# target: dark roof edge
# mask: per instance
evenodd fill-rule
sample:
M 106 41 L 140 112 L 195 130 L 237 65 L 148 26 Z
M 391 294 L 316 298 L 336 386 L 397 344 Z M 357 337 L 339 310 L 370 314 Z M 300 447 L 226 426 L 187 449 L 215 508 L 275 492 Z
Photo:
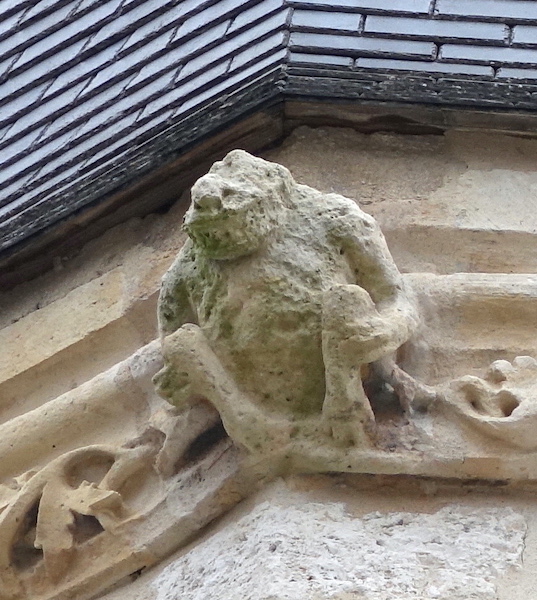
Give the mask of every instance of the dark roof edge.
M 351 126 L 363 132 L 392 131 L 404 133 L 441 133 L 447 129 L 485 129 L 529 136 L 537 135 L 537 103 L 523 98 L 515 85 L 468 77 L 435 77 L 421 73 L 375 73 L 311 67 L 303 68 L 281 64 L 253 78 L 192 114 L 133 146 L 102 168 L 72 182 L 54 195 L 22 214 L 1 232 L 2 244 L 0 251 L 0 288 L 5 289 L 34 276 L 52 265 L 53 257 L 69 253 L 108 228 L 133 216 L 140 216 L 171 204 L 192 182 L 197 172 L 232 148 L 240 146 L 255 152 L 275 142 L 299 124 Z M 537 90 L 537 85 L 523 88 L 530 94 Z M 506 93 L 512 98 L 511 106 L 505 107 Z M 497 102 L 501 94 L 503 98 L 502 106 Z M 404 75 L 405 85 L 398 85 Z
M 371 101 L 383 104 L 394 103 L 429 105 L 450 108 L 459 108 L 469 110 L 492 110 L 506 113 L 524 111 L 530 113 L 537 112 L 537 82 L 533 80 L 525 83 L 493 80 L 489 78 L 471 75 L 454 75 L 428 74 L 421 72 L 384 70 L 386 71 L 332 69 L 322 65 L 302 67 L 290 65 L 287 70 L 287 77 L 284 91 L 285 97 L 294 97 L 298 96 L 331 100 Z

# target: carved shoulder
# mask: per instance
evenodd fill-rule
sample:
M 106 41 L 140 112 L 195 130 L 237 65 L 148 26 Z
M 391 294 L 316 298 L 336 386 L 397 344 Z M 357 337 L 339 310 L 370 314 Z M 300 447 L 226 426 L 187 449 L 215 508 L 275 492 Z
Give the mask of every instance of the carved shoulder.
M 376 302 L 392 297 L 400 291 L 402 283 L 402 279 L 388 248 L 385 238 L 378 224 L 374 218 L 360 209 L 352 200 L 334 194 L 330 194 L 326 196 L 328 210 L 326 214 L 328 234 L 335 244 L 339 245 L 340 253 L 345 255 L 350 266 L 356 275 L 357 283 L 368 291 Z
M 325 217 L 329 231 L 333 237 L 343 239 L 355 237 L 357 235 L 368 235 L 380 233 L 380 229 L 377 223 L 373 217 L 365 212 L 352 200 L 337 194 L 327 194 L 324 198 L 326 204 Z

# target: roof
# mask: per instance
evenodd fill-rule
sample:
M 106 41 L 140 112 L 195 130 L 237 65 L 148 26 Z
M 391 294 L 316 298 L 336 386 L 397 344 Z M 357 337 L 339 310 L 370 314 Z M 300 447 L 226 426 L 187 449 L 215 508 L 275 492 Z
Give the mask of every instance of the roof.
M 537 110 L 537 1 L 519 0 L 160 0 L 11 0 L 0 7 L 0 256 L 15 252 L 30 239 L 138 181 L 229 124 L 259 108 L 290 98 L 342 100 L 533 111 Z

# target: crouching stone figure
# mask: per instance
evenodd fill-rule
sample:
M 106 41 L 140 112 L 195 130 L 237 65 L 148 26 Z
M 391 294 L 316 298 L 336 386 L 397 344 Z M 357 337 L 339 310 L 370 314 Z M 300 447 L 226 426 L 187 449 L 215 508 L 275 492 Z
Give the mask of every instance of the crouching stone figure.
M 159 324 L 166 367 L 155 378 L 159 392 L 177 406 L 185 408 L 203 400 L 217 408 L 228 435 L 251 452 L 278 451 L 292 439 L 322 435 L 343 445 L 368 445 L 375 418 L 362 386 L 361 368 L 392 353 L 411 336 L 418 319 L 379 227 L 373 218 L 361 211 L 354 202 L 337 194 L 326 194 L 296 183 L 287 169 L 235 149 L 219 162 L 192 187 L 192 202 L 183 222 L 189 239 L 164 278 L 159 303 Z

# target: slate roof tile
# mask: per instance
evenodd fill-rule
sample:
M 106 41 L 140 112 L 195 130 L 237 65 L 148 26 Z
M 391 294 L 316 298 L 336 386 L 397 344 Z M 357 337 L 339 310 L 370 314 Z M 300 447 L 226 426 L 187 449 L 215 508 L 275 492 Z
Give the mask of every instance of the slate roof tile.
M 179 70 L 178 63 L 178 57 L 176 53 L 170 53 L 165 54 L 143 66 L 130 81 L 125 88 L 127 90 L 132 87 L 138 86 L 141 84 L 146 84 L 151 80 L 155 79 L 164 72 L 166 72 L 166 76 L 170 79 L 170 85 L 176 78 Z
M 519 68 L 503 67 L 498 70 L 496 77 L 501 79 L 503 78 L 518 79 L 537 79 L 537 68 L 525 68 L 527 69 Z
M 139 65 L 152 61 L 152 56 L 159 55 L 164 51 L 171 38 L 173 31 L 167 31 L 162 35 L 152 40 L 147 44 L 138 48 L 132 52 L 123 54 L 120 61 L 118 55 L 109 57 L 108 66 L 98 71 L 86 89 L 86 93 L 99 89 L 103 86 L 118 79 L 125 79 L 133 75 L 136 71 Z
M 102 51 L 94 54 L 81 61 L 68 66 L 66 70 L 54 77 L 52 83 L 45 93 L 44 98 L 59 93 L 83 80 L 89 81 L 89 77 L 112 62 L 122 45 L 122 40 L 112 44 Z
M 88 95 L 80 100 L 75 106 L 61 117 L 53 121 L 47 131 L 46 140 L 51 139 L 55 134 L 75 125 L 85 122 L 90 116 L 102 110 L 104 106 L 109 105 L 117 101 L 124 89 L 125 85 L 125 81 L 121 81 L 96 95 Z
M 4 84 L 8 77 L 10 73 L 12 66 L 18 59 L 19 55 L 12 55 L 0 61 L 0 80 L 1 84 Z
M 270 54 L 284 46 L 285 37 L 285 33 L 281 31 L 264 39 L 259 39 L 250 46 L 232 58 L 229 67 L 229 71 L 231 72 L 244 66 L 264 58 L 266 54 Z
M 75 145 L 70 149 L 63 152 L 54 159 L 47 162 L 43 169 L 39 174 L 39 179 L 50 173 L 55 174 L 60 172 L 64 167 L 73 164 L 79 165 L 81 161 L 79 159 L 83 154 L 89 151 L 95 151 L 101 147 L 107 147 L 117 134 L 122 132 L 135 122 L 139 112 L 138 110 L 124 116 L 120 119 L 109 123 L 105 120 L 97 125 L 94 121 L 85 131 L 83 127 L 77 131 L 77 136 L 81 137 L 93 129 L 94 133 L 90 136 L 86 136 L 85 140 Z
M 242 11 L 234 18 L 228 30 L 228 35 L 244 27 L 250 27 L 255 24 L 258 20 L 265 18 L 275 11 L 280 11 L 284 6 L 284 0 L 263 0 L 250 8 Z
M 479 75 L 491 77 L 495 75 L 492 67 L 476 65 L 465 65 L 435 62 L 431 63 L 429 62 L 409 61 L 389 59 L 365 58 L 360 58 L 356 60 L 356 67 L 377 70 L 382 70 L 409 71 L 427 73 L 449 73 L 456 74 Z
M 121 38 L 125 38 L 142 25 L 148 21 L 154 16 L 159 14 L 167 6 L 172 4 L 172 0 L 156 2 L 147 0 L 129 10 L 123 10 L 116 18 L 112 19 L 104 26 L 97 31 L 88 42 L 84 50 L 89 50 L 99 46 L 107 45 L 112 41 L 116 41 Z
M 32 2 L 28 8 L 24 12 L 20 20 L 21 26 L 26 26 L 29 22 L 39 18 L 43 19 L 44 16 L 65 6 L 69 7 L 71 12 L 75 11 L 78 8 L 76 4 L 67 0 L 41 0 L 38 2 Z
M 202 70 L 196 77 L 188 79 L 183 85 L 179 82 L 175 87 L 164 95 L 160 95 L 153 100 L 147 105 L 146 110 L 143 114 L 145 116 L 165 107 L 171 107 L 183 104 L 182 100 L 192 94 L 197 94 L 204 90 L 208 86 L 210 86 L 228 71 L 229 61 L 215 65 L 211 68 Z
M 430 0 L 407 0 L 395 2 L 392 0 L 291 0 L 292 5 L 303 7 L 315 7 L 328 9 L 331 11 L 346 8 L 357 10 L 363 9 L 369 12 L 376 12 L 380 11 L 392 13 L 401 13 L 428 14 L 430 6 Z
M 255 44 L 271 33 L 285 25 L 285 20 L 281 13 L 266 17 L 267 18 L 251 28 L 243 32 L 228 39 L 220 44 L 192 59 L 187 61 L 179 75 L 179 80 L 183 80 L 188 76 L 225 57 L 233 53 L 236 53 L 249 44 Z M 224 33 L 228 28 L 225 23 L 220 26 L 220 33 Z M 220 37 L 215 30 L 214 35 L 215 42 Z
M 15 193 L 20 192 L 20 190 L 24 185 L 30 181 L 35 174 L 35 172 L 30 172 L 24 178 L 4 187 L 0 191 L 0 218 L 4 224 L 9 217 L 19 214 L 18 213 L 19 209 L 23 207 L 23 205 L 27 203 L 27 198 L 22 196 L 14 196 Z M 3 202 L 1 201 L 6 198 L 10 198 L 9 202 Z
M 172 6 L 160 15 L 137 28 L 131 33 L 121 49 L 124 51 L 134 46 L 142 45 L 154 37 L 159 37 L 164 32 L 170 29 L 175 29 L 183 14 L 181 6 Z
M 91 9 L 96 6 L 103 6 L 109 0 L 79 0 L 74 11 L 73 15 L 77 15 L 81 13 L 85 12 Z
M 362 18 L 361 14 L 351 14 L 347 12 L 331 12 L 328 19 L 324 11 L 304 10 L 296 9 L 293 14 L 292 24 L 294 28 L 307 28 L 324 30 L 325 29 L 344 31 L 357 32 Z
M 35 142 L 41 133 L 39 129 L 31 132 L 11 143 L 9 148 L 9 152 L 0 153 L 0 168 L 4 169 L 6 165 L 14 162 L 14 158 L 19 155 L 24 155 L 31 151 L 33 143 Z M 2 175 L 5 180 L 9 180 L 9 176 L 4 170 Z M 15 167 L 16 170 L 19 167 Z
M 352 58 L 335 55 L 303 54 L 305 53 L 295 52 L 291 51 L 289 55 L 289 59 L 291 63 L 303 63 L 332 66 L 333 65 L 351 67 L 354 62 Z
M 102 164 L 105 160 L 111 156 L 117 156 L 121 151 L 126 149 L 137 143 L 143 143 L 144 134 L 148 132 L 154 131 L 165 122 L 178 111 L 170 108 L 153 116 L 146 120 L 138 118 L 137 124 L 136 128 L 131 130 L 123 135 L 117 140 L 111 144 L 107 144 L 105 148 L 100 149 L 92 153 L 81 165 L 81 172 L 88 172 Z M 140 112 L 148 114 L 147 108 Z
M 26 10 L 33 4 L 33 0 L 13 0 L 9 2 L 5 2 L 0 4 L 0 20 L 4 21 L 9 18 L 12 14 L 16 13 L 20 13 L 25 10 Z
M 0 108 L 0 124 L 12 122 L 19 116 L 30 114 L 30 110 L 38 107 L 42 97 L 50 85 L 50 82 L 45 82 L 30 88 L 26 92 L 22 93 L 4 106 Z M 11 87 L 9 81 L 1 86 L 16 94 L 16 87 Z
M 9 56 L 23 50 L 39 40 L 55 32 L 63 29 L 63 22 L 65 21 L 68 28 L 69 22 L 65 20 L 73 10 L 73 3 L 68 3 L 55 11 L 46 15 L 42 20 L 38 20 L 31 23 L 25 27 L 16 27 L 12 34 L 0 43 L 0 56 Z
M 44 176 L 48 168 L 48 164 L 44 164 L 40 170 L 31 174 L 29 181 L 24 194 L 17 199 L 19 211 L 11 211 L 8 215 L 12 218 L 16 218 L 19 212 L 34 209 L 36 199 L 41 202 L 46 204 L 47 196 L 50 191 L 56 191 L 61 192 L 65 183 L 78 175 L 80 168 L 77 164 L 62 169 L 59 173 L 48 176 Z
M 18 23 L 20 22 L 22 14 L 25 12 L 23 10 L 3 19 L 0 16 L 0 39 L 5 39 L 6 35 L 13 31 Z
M 216 97 L 221 93 L 253 75 L 257 74 L 268 66 L 277 65 L 281 59 L 285 56 L 286 51 L 282 50 L 259 61 L 255 64 L 244 70 L 240 70 L 222 80 L 215 85 L 208 88 L 200 94 L 195 95 L 181 105 L 182 112 L 187 112 L 203 103 L 206 100 Z
M 2 208 L 6 213 L 1 214 L 2 222 L 3 226 L 9 226 L 11 222 L 19 220 L 23 216 L 22 220 L 29 229 L 23 233 L 32 233 L 40 228 L 40 222 L 46 214 L 46 212 L 40 215 L 39 205 L 46 205 L 46 197 L 39 196 L 41 191 L 37 188 L 29 191 L 25 197 L 18 198 L 14 201 L 12 206 Z M 47 182 L 47 189 L 57 189 L 60 193 L 63 189 L 58 187 L 62 182 L 76 174 L 78 170 L 78 166 L 73 166 L 65 170 L 61 175 L 50 178 Z M 32 211 L 37 217 L 33 220 L 28 221 L 24 218 L 27 211 Z M 9 244 L 10 238 L 17 237 L 21 234 L 16 229 L 6 236 Z M 34 201 L 37 197 L 38 201 Z
M 371 15 L 366 18 L 364 32 L 399 38 L 405 36 L 416 38 L 424 38 L 438 40 L 453 38 L 466 39 L 470 41 L 482 40 L 490 40 L 502 43 L 508 39 L 509 28 L 503 24 L 425 19 L 377 16 Z
M 206 27 L 208 23 L 227 18 L 229 17 L 229 13 L 237 9 L 237 4 L 236 0 L 221 0 L 221 1 L 205 9 L 186 20 L 179 26 L 174 36 L 174 40 L 180 39 L 188 36 L 197 30 Z
M 40 167 L 40 163 L 53 159 L 58 154 L 62 153 L 73 134 L 70 130 L 61 136 L 54 138 L 45 145 L 38 148 L 31 152 L 25 151 L 24 147 L 20 146 L 19 151 L 7 154 L 2 168 L 2 176 L 6 185 L 25 178 L 28 173 Z M 4 189 L 0 189 L 0 205 L 5 197 Z M 38 132 L 34 132 L 36 140 Z M 14 156 L 18 157 L 16 161 L 13 160 Z
M 508 47 L 476 46 L 446 44 L 441 47 L 439 58 L 463 62 L 467 62 L 471 61 L 489 64 L 491 63 L 498 64 L 498 63 L 514 65 L 533 64 L 537 65 L 537 49 L 528 49 Z
M 80 40 L 75 44 L 65 48 L 41 62 L 32 65 L 31 67 L 16 73 L 14 68 L 10 69 L 9 77 L 3 85 L 2 96 L 0 98 L 0 104 L 12 95 L 17 95 L 23 90 L 25 90 L 52 78 L 52 76 L 60 73 L 69 64 L 75 59 L 78 52 L 84 44 L 84 40 Z M 45 64 L 46 70 L 43 69 Z
M 373 38 L 367 38 L 360 36 L 346 36 L 331 34 L 295 32 L 291 34 L 290 43 L 291 49 L 323 49 L 340 51 L 346 54 L 363 56 L 372 54 L 381 55 L 396 54 L 400 56 L 421 56 L 425 58 L 432 58 L 436 50 L 436 46 L 432 43 L 415 41 L 409 41 Z
M 536 26 L 530 26 L 518 25 L 513 28 L 513 44 L 520 44 L 537 45 L 537 23 Z
M 483 19 L 505 20 L 518 19 L 524 20 L 531 19 L 537 20 L 537 3 L 532 0 L 437 0 L 434 12 L 438 15 L 451 15 L 470 19 L 476 17 Z
M 213 27 L 200 33 L 194 37 L 189 38 L 187 41 L 181 41 L 178 52 L 181 52 L 183 60 L 193 56 L 203 51 L 208 51 L 208 49 L 213 47 L 216 42 L 224 37 L 225 33 L 229 27 L 230 21 L 224 21 Z
M 0 141 L 5 139 L 8 135 L 11 129 L 12 129 L 16 123 L 12 122 L 2 127 L 0 127 Z

